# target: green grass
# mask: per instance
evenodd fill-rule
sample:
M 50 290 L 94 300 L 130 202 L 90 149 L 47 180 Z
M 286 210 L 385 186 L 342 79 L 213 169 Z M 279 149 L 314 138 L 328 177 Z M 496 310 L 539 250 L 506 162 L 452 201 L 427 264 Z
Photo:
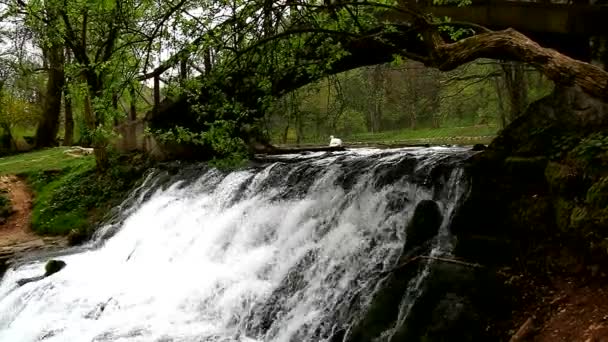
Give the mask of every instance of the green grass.
M 388 145 L 411 144 L 448 144 L 471 145 L 478 143 L 488 144 L 497 134 L 499 130 L 498 126 L 494 125 L 479 125 L 475 126 L 457 127 L 433 128 L 407 129 L 374 133 L 362 133 L 345 136 L 339 136 L 343 141 L 345 145 L 358 145 L 373 144 Z M 327 144 L 329 141 L 329 136 L 320 138 L 308 138 L 303 140 L 303 145 L 312 144 Z M 295 143 L 295 136 L 290 136 L 287 142 L 289 144 Z M 280 139 L 275 139 L 276 143 Z
M 73 157 L 64 153 L 67 148 L 53 148 L 0 158 L 0 174 L 15 174 L 26 180 L 34 193 L 32 216 L 32 229 L 39 234 L 50 235 L 62 235 L 73 233 L 78 236 L 90 236 L 96 224 L 111 208 L 119 203 L 138 180 L 146 167 L 146 160 L 140 155 L 132 156 L 121 161 L 119 155 L 113 155 L 110 168 L 104 173 L 96 172 L 94 156 Z
M 63 152 L 69 148 L 59 147 L 14 155 L 0 158 L 0 174 L 14 174 L 18 175 L 36 172 L 56 170 L 58 171 L 70 168 L 83 167 L 93 168 L 95 164 L 94 158 L 90 156 L 72 157 Z
M 478 137 L 495 136 L 498 130 L 497 126 L 481 125 L 480 126 L 458 127 L 450 127 L 433 129 L 429 128 L 410 130 L 391 131 L 376 133 L 365 133 L 352 135 L 348 137 L 348 140 L 364 142 L 374 141 L 375 142 L 398 141 L 421 140 L 444 140 L 457 139 L 463 137 Z

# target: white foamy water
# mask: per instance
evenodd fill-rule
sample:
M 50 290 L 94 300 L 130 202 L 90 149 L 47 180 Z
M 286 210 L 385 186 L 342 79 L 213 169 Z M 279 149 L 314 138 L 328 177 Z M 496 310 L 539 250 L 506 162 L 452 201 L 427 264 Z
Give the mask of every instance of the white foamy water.
M 460 185 L 461 171 L 453 167 L 439 180 L 431 180 L 430 169 L 443 160 L 467 153 L 458 149 L 408 149 L 404 150 L 362 150 L 334 154 L 326 158 L 315 154 L 297 160 L 284 156 L 285 161 L 227 174 L 202 167 L 198 179 L 174 182 L 134 201 L 131 207 L 123 209 L 125 217 L 116 233 L 96 248 L 59 257 L 68 264 L 63 270 L 45 279 L 18 287 L 16 280 L 42 274 L 46 259 L 8 270 L 0 284 L 0 341 L 147 341 L 248 341 L 320 341 L 329 337 L 332 331 L 349 323 L 358 310 L 348 308 L 354 299 L 363 304 L 371 295 L 380 273 L 394 266 L 405 241 L 405 228 L 419 200 L 430 199 L 437 201 L 445 216 L 435 253 L 449 250 L 448 218 L 465 190 Z M 418 283 L 423 277 L 423 273 L 412 285 L 410 300 L 414 300 Z M 403 303 L 402 316 L 407 315 L 408 303 Z

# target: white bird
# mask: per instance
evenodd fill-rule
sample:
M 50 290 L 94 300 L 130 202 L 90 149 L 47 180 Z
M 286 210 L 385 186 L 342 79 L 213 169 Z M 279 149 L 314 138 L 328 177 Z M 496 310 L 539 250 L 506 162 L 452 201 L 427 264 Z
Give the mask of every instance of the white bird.
M 332 134 L 330 137 L 330 142 L 329 146 L 331 147 L 335 147 L 342 146 L 342 140 L 338 138 L 334 138 L 334 137 Z

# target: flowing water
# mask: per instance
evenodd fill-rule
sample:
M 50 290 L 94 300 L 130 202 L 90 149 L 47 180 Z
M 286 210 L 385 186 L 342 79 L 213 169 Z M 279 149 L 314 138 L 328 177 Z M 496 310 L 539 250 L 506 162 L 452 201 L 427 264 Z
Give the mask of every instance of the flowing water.
M 383 272 L 394 267 L 401 254 L 406 239 L 405 228 L 418 201 L 434 199 L 445 216 L 432 252 L 439 255 L 450 253 L 449 223 L 451 214 L 467 190 L 459 164 L 471 153 L 457 147 L 389 150 L 361 149 L 338 153 L 282 156 L 243 170 L 229 173 L 191 165 L 169 177 L 167 171 L 156 171 L 120 210 L 119 220 L 102 228 L 90 248 L 59 257 L 68 264 L 63 270 L 44 279 L 18 287 L 16 280 L 42 274 L 45 260 L 30 262 L 8 270 L 0 284 L 0 341 L 215 341 L 326 341 L 336 330 L 345 328 L 363 312 Z M 402 300 L 401 320 L 406 316 L 424 276 L 424 270 L 411 283 L 410 290 Z

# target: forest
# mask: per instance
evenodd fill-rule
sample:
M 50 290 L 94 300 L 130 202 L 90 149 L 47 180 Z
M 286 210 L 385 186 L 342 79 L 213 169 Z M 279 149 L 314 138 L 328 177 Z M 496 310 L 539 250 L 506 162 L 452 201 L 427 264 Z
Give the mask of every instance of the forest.
M 536 66 L 519 62 L 528 57 L 506 54 L 504 59 L 469 59 L 447 66 L 434 65 L 433 60 L 423 56 L 422 37 L 410 41 L 411 28 L 404 32 L 404 22 L 417 25 L 421 14 L 403 9 L 394 1 L 343 3 L 244 1 L 174 1 L 159 3 L 152 1 L 5 1 L 2 6 L 1 100 L 0 107 L 3 152 L 62 145 L 94 146 L 100 166 L 107 160 L 105 149 L 123 137 L 117 127 L 138 121 L 147 121 L 145 135 L 152 135 L 159 141 L 176 141 L 211 146 L 212 154 L 222 156 L 230 151 L 241 150 L 249 138 L 242 135 L 254 125 L 258 136 L 275 144 L 326 143 L 332 133 L 349 141 L 404 140 L 419 138 L 443 138 L 468 136 L 491 137 L 522 113 L 527 104 L 549 93 L 554 79 L 561 77 Z M 473 24 L 450 24 L 449 18 L 434 19 L 417 30 L 425 33 L 425 25 L 439 30 L 442 41 L 464 42 L 487 32 Z M 167 121 L 153 119 L 168 108 L 175 115 Z M 392 23 L 383 18 L 391 11 L 406 15 Z M 406 41 L 407 48 L 390 41 L 395 34 Z M 169 106 L 189 98 L 187 108 Z

